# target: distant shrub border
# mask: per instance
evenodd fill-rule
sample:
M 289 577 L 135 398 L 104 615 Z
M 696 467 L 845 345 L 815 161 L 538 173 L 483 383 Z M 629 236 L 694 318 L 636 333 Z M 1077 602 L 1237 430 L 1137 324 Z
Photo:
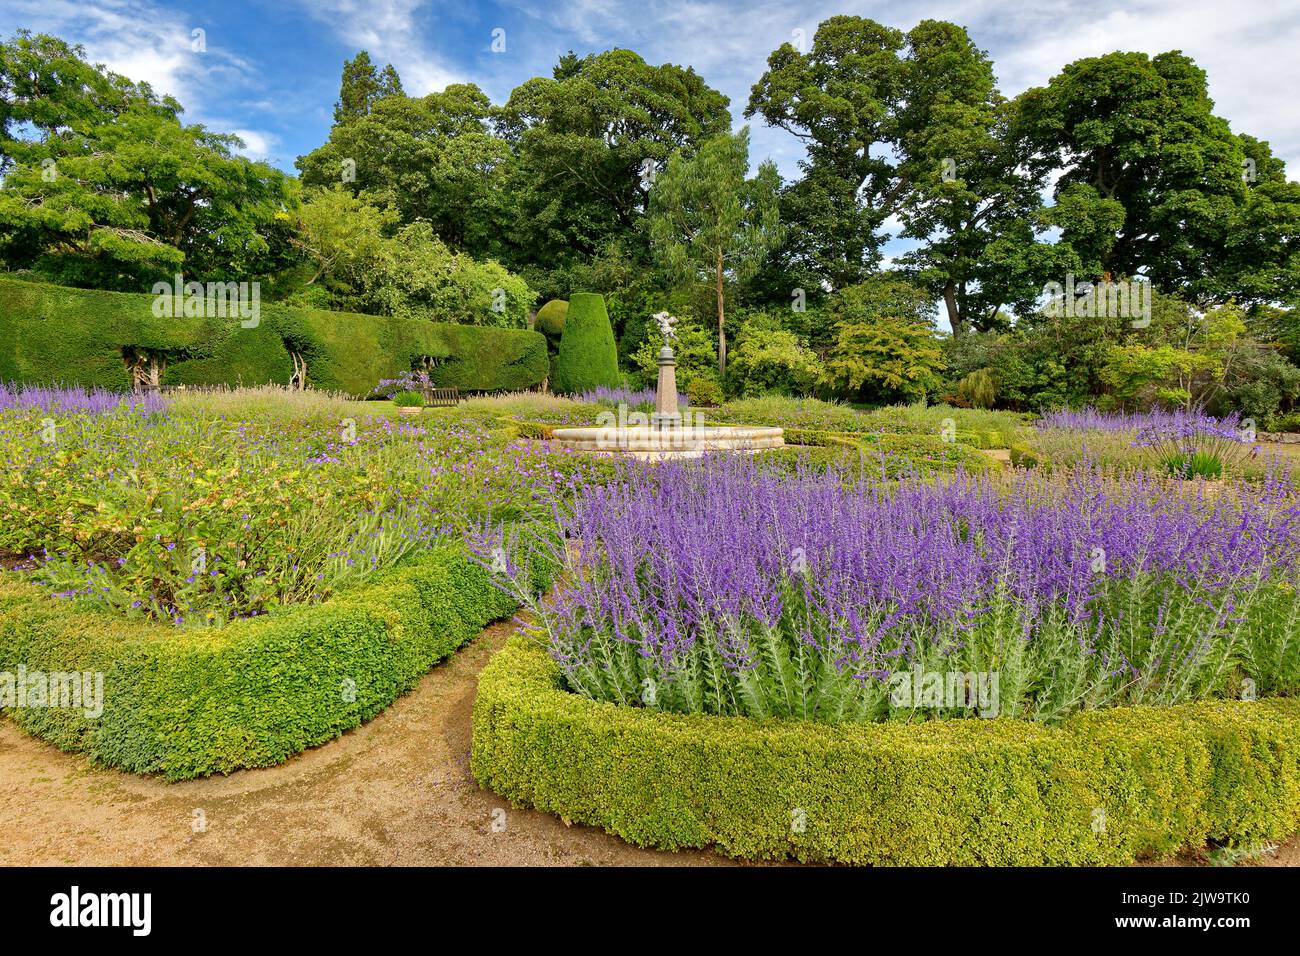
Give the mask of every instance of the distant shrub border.
M 570 822 L 598 826 L 635 844 L 666 849 L 711 846 L 732 857 L 882 865 L 1060 865 L 1125 864 L 1146 853 L 1163 855 L 1218 839 L 1246 844 L 1285 837 L 1300 830 L 1300 700 L 1283 699 L 1115 709 L 1082 713 L 1056 728 L 1007 719 L 831 726 L 804 722 L 669 714 L 587 700 L 560 689 L 558 668 L 537 645 L 518 635 L 494 657 L 480 678 L 473 723 L 472 771 L 479 783 L 514 803 L 553 813 Z
M 287 608 L 210 631 L 180 630 L 156 624 L 128 621 L 108 613 L 82 610 L 25 582 L 0 580 L 0 672 L 103 672 L 104 713 L 95 720 L 76 709 L 48 707 L 7 708 L 3 711 L 27 731 L 68 751 L 83 752 L 97 762 L 136 773 L 161 773 L 173 781 L 276 764 L 301 751 L 326 742 L 373 717 L 414 686 L 433 665 L 476 636 L 490 622 L 514 612 L 517 605 L 490 582 L 490 573 L 471 561 L 460 545 L 449 545 L 402 564 L 320 605 Z

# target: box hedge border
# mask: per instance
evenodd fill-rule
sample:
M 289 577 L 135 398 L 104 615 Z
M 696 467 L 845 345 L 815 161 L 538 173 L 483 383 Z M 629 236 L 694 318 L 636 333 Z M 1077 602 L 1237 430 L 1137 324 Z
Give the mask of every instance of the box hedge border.
M 1145 854 L 1163 855 L 1218 839 L 1247 845 L 1300 831 L 1300 700 L 1204 701 L 1162 708 L 1132 707 L 1078 714 L 1057 728 L 1009 719 L 829 726 L 800 721 L 678 715 L 591 701 L 560 689 L 558 668 L 538 646 L 517 635 L 482 672 L 474 710 L 472 771 L 479 783 L 515 804 L 557 814 L 566 821 L 598 826 L 635 844 L 666 849 L 710 846 L 732 857 L 882 865 L 1063 865 L 1126 864 Z
M 23 729 L 67 751 L 82 752 L 98 763 L 138 773 L 159 773 L 174 781 L 279 763 L 299 752 L 328 741 L 371 718 L 409 690 L 436 663 L 476 636 L 489 622 L 514 613 L 517 604 L 492 584 L 489 572 L 472 561 L 459 543 L 416 556 L 321 604 L 288 607 L 211 630 L 181 630 L 150 622 L 130 621 L 115 614 L 51 597 L 32 583 L 0 578 L 0 672 L 16 673 L 20 663 L 30 672 L 104 672 L 104 710 L 98 719 L 88 719 L 81 710 L 30 707 L 4 709 Z

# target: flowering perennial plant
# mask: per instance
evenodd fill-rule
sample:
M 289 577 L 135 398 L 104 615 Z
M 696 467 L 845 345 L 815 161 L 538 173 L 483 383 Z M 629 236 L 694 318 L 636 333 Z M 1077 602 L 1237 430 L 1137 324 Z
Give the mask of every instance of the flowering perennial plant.
M 1011 483 L 961 473 L 943 482 L 892 482 L 861 475 L 799 473 L 787 478 L 746 459 L 710 459 L 637 470 L 619 484 L 585 486 L 556 514 L 557 530 L 548 553 L 486 528 L 474 538 L 477 550 L 536 613 L 536 632 L 560 666 L 569 689 L 589 698 L 680 712 L 794 717 L 834 722 L 977 713 L 966 701 L 940 695 L 937 709 L 924 710 L 889 693 L 898 676 L 919 688 L 924 674 L 996 675 L 996 713 L 1052 722 L 1078 710 L 1120 704 L 1161 704 L 1223 694 L 1294 693 L 1300 686 L 1300 612 L 1295 591 L 1300 558 L 1300 504 L 1281 482 L 1263 482 L 1209 497 L 1197 487 L 1150 477 L 1020 472 Z M 563 565 L 558 585 L 545 601 L 515 582 L 533 580 L 529 564 L 538 558 Z
M 1174 477 L 1218 479 L 1222 477 L 1226 469 L 1235 471 L 1246 458 L 1258 455 L 1259 447 L 1253 444 L 1253 429 L 1242 427 L 1235 413 L 1226 419 L 1217 420 L 1208 416 L 1192 415 L 1170 421 L 1147 423 L 1138 429 L 1133 442 L 1135 447 L 1149 449 L 1159 467 Z
M 11 409 L 38 409 L 43 411 L 80 412 L 99 414 L 126 408 L 145 414 L 158 414 L 164 411 L 164 400 L 156 393 L 137 394 L 116 392 L 97 387 L 85 388 L 77 387 L 22 385 L 0 383 L 0 412 Z
M 1256 445 L 1253 422 L 1241 419 L 1234 413 L 1220 419 L 1197 410 L 1154 410 L 1138 413 L 1105 413 L 1089 408 L 1077 411 L 1066 410 L 1048 413 L 1037 422 L 1037 435 L 1029 442 L 1041 459 L 1057 467 L 1081 464 L 1106 466 L 1122 472 L 1149 471 L 1180 478 L 1260 477 L 1268 470 L 1261 465 L 1260 447 Z
M 621 404 L 627 405 L 633 411 L 653 411 L 656 399 L 656 390 L 652 388 L 634 390 L 627 387 L 612 388 L 605 386 L 598 386 L 579 395 L 578 399 L 586 403 L 606 405 L 612 407 L 616 407 Z M 689 404 L 689 397 L 684 393 L 678 392 L 678 407 L 685 409 Z
M 18 568 L 60 596 L 112 607 L 129 617 L 146 616 L 184 626 L 221 624 L 233 618 L 260 615 L 280 605 L 318 602 L 417 551 L 459 536 L 472 524 L 486 520 L 514 522 L 549 513 L 546 497 L 584 470 L 605 466 L 450 420 L 421 427 L 370 416 L 340 421 L 211 415 L 193 409 L 172 416 L 141 416 L 125 403 L 96 414 L 17 407 L 0 412 L 0 453 L 6 465 L 0 481 L 0 512 L 11 518 L 0 529 L 0 567 Z M 233 398 L 222 403 L 227 412 L 238 405 Z

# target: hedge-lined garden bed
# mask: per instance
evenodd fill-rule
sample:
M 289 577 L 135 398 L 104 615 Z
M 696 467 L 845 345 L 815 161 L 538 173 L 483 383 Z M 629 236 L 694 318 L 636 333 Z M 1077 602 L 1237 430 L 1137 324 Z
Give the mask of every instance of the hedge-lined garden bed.
M 495 656 L 481 676 L 474 714 L 472 769 L 477 781 L 514 803 L 561 815 L 567 821 L 597 826 L 639 845 L 669 849 L 711 846 L 733 857 L 861 864 L 946 865 L 1123 864 L 1145 854 L 1167 854 L 1214 840 L 1252 842 L 1286 837 L 1300 828 L 1300 700 L 1206 701 L 1167 707 L 1129 707 L 1077 714 L 1058 728 L 1009 719 L 827 725 L 803 721 L 673 714 L 589 700 L 561 689 L 559 669 L 541 648 L 519 636 Z
M 0 672 L 103 672 L 103 715 L 89 719 L 81 710 L 64 707 L 21 707 L 5 710 L 21 727 L 65 750 L 85 753 L 97 762 L 133 772 L 160 773 L 174 781 L 276 764 L 303 750 L 328 741 L 371 718 L 412 687 L 430 667 L 476 636 L 490 622 L 514 611 L 516 604 L 490 583 L 489 575 L 456 543 L 421 554 L 320 605 L 291 607 L 210 630 L 181 630 L 149 622 L 127 621 L 112 613 L 86 610 L 52 597 L 33 584 L 0 577 Z

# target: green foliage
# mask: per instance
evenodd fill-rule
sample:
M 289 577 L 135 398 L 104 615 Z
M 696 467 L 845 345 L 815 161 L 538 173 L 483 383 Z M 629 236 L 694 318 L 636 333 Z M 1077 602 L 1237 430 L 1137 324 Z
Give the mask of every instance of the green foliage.
M 536 315 L 534 329 L 547 337 L 548 345 L 552 347 L 552 351 L 558 351 L 558 345 L 564 329 L 568 308 L 568 302 L 563 300 L 550 300 L 539 309 Z
M 559 669 L 541 649 L 517 637 L 482 672 L 475 707 L 471 768 L 478 782 L 515 803 L 606 829 L 638 845 L 670 849 L 713 846 L 733 857 L 883 865 L 1073 865 L 1130 863 L 1139 855 L 1202 847 L 1208 839 L 1259 840 L 1286 837 L 1300 824 L 1300 718 L 1295 701 L 1212 702 L 1163 707 L 1129 707 L 1078 715 L 1053 728 L 1009 718 L 834 726 L 804 721 L 670 714 L 593 702 L 559 689 Z M 1096 827 L 1097 809 L 1105 813 L 1106 827 Z
M 1223 463 L 1219 455 L 1209 451 L 1198 450 L 1184 454 L 1167 455 L 1162 461 L 1165 470 L 1170 476 L 1189 480 L 1197 478 L 1216 480 L 1222 478 L 1224 470 Z
M 512 264 L 528 263 L 552 270 L 581 266 L 612 250 L 641 270 L 648 264 L 646 238 L 640 227 L 655 169 L 661 169 L 676 149 L 694 150 L 701 141 L 729 132 L 731 120 L 726 97 L 709 86 L 694 70 L 671 64 L 651 65 L 631 50 L 615 49 L 580 58 L 571 54 L 561 58 L 552 76 L 529 79 L 514 90 L 500 113 L 499 128 L 513 155 L 507 174 L 508 209 Z M 614 288 L 590 283 L 594 276 L 570 275 L 570 285 L 545 290 L 551 296 L 568 288 L 594 288 L 611 294 Z
M 724 390 L 715 373 L 712 369 L 706 369 L 690 377 L 685 389 L 691 405 L 696 408 L 707 407 L 715 407 L 721 405 L 725 398 Z
M 331 308 L 414 319 L 434 319 L 472 325 L 525 328 L 535 295 L 523 280 L 492 261 L 478 262 L 447 247 L 425 221 L 395 228 L 397 213 L 372 207 L 338 187 L 308 195 L 309 201 L 297 210 L 301 236 L 295 240 L 314 272 L 305 284 L 309 288 L 319 281 L 328 293 L 325 300 Z
M 576 293 L 571 296 L 560 345 L 553 388 L 560 393 L 577 394 L 600 386 L 617 387 L 623 382 L 618 369 L 617 353 L 612 330 L 602 296 L 594 293 Z
M 972 407 L 984 409 L 992 408 L 996 400 L 996 385 L 989 370 L 985 368 L 973 370 L 958 382 L 957 391 L 958 397 Z
M 777 197 L 781 181 L 773 162 L 762 163 L 755 178 L 747 181 L 749 137 L 747 126 L 734 135 L 724 135 L 704 142 L 694 156 L 675 151 L 650 195 L 649 230 L 655 255 L 671 274 L 684 281 L 701 284 L 712 291 L 718 339 L 718 375 L 726 377 L 727 353 L 725 318 L 726 282 L 744 283 L 756 272 L 764 257 L 781 239 Z
M 251 279 L 279 265 L 286 250 L 281 234 L 280 208 L 291 200 L 289 178 L 271 167 L 234 154 L 241 140 L 180 122 L 181 104 L 85 60 L 84 50 L 52 37 L 22 31 L 0 47 L 0 89 L 6 90 L 0 113 L 0 260 L 8 270 L 24 269 L 65 284 L 135 290 L 182 270 L 192 279 Z
M 788 331 L 746 327 L 738 337 L 729 370 L 729 381 L 738 395 L 756 395 L 777 393 L 794 395 L 805 394 L 814 386 L 820 372 L 820 365 L 815 354 L 800 342 L 794 334 Z
M 1293 257 L 1260 238 L 1262 234 L 1292 233 L 1300 219 L 1300 187 L 1286 181 L 1281 164 L 1261 141 L 1232 133 L 1226 120 L 1214 115 L 1205 73 L 1185 54 L 1175 51 L 1154 55 L 1121 51 L 1070 63 L 1044 87 L 1028 90 L 1018 98 L 1018 128 L 1034 151 L 1036 166 L 1063 171 L 1055 186 L 1063 217 L 1052 217 L 1063 230 L 1062 241 L 1080 251 L 1089 274 L 1146 275 L 1163 291 L 1182 294 L 1193 301 L 1277 301 L 1293 297 L 1300 279 Z
M 376 70 L 367 51 L 362 50 L 352 59 L 344 62 L 339 97 L 334 109 L 334 119 L 336 123 L 350 123 L 368 115 L 378 101 L 388 96 L 402 95 L 402 88 L 400 79 L 391 64 L 386 64 L 382 73 Z
M 379 379 L 394 378 L 430 360 L 433 384 L 470 391 L 516 391 L 535 387 L 548 375 L 545 339 L 540 334 L 525 330 L 486 328 L 262 305 L 257 328 L 242 328 L 238 318 L 157 318 L 152 314 L 153 296 L 75 290 L 50 285 L 0 280 L 0 380 L 39 384 L 70 382 L 122 390 L 131 386 L 122 351 L 125 347 L 146 348 L 170 356 L 162 383 L 194 385 L 288 383 L 295 369 L 290 349 L 306 359 L 309 385 L 366 397 Z
M 1186 384 L 1199 375 L 1214 375 L 1220 368 L 1213 357 L 1198 354 L 1166 344 L 1154 347 L 1135 345 L 1113 347 L 1100 373 L 1101 379 L 1112 391 L 1119 403 L 1128 407 L 1149 405 L 1155 403 L 1176 406 L 1191 407 L 1193 394 Z
M 834 327 L 834 339 L 826 354 L 820 378 L 822 388 L 840 397 L 874 400 L 912 399 L 936 392 L 940 386 L 944 360 L 941 345 L 927 317 L 928 304 L 923 301 L 924 293 L 907 283 L 886 277 L 836 291 L 828 305 Z
M 835 341 L 826 358 L 821 377 L 822 384 L 834 394 L 850 397 L 865 395 L 877 398 L 906 398 L 923 397 L 938 390 L 942 382 L 940 374 L 944 366 L 941 347 L 931 327 L 893 319 L 882 319 L 874 323 L 844 322 L 837 326 Z
M 424 398 L 419 392 L 411 391 L 400 391 L 391 396 L 391 400 L 394 406 L 401 408 L 405 407 L 416 408 L 421 408 L 424 404 Z
M 676 377 L 679 388 L 687 390 L 698 380 L 706 381 L 702 388 L 720 387 L 716 366 L 717 362 L 716 339 L 706 329 L 692 322 L 683 321 L 676 326 L 672 346 L 676 363 Z M 664 341 L 657 327 L 650 323 L 645 326 L 645 336 L 631 357 L 632 364 L 640 373 L 640 380 L 646 387 L 654 387 L 657 382 L 658 369 L 657 360 Z
M 348 116 L 338 116 L 327 142 L 296 161 L 304 185 L 311 191 L 341 188 L 359 200 L 394 214 L 398 225 L 408 226 L 421 221 L 428 223 L 434 235 L 456 251 L 480 257 L 500 257 L 507 248 L 506 231 L 510 226 L 505 188 L 509 147 L 491 129 L 497 112 L 486 95 L 474 84 L 449 84 L 443 91 L 412 98 L 384 88 L 373 74 L 355 94 L 349 95 L 349 63 L 345 68 L 342 102 L 352 97 L 361 103 L 347 108 Z
M 781 396 L 761 396 L 730 401 L 718 410 L 718 420 L 727 423 L 789 427 L 830 431 L 850 431 L 871 430 L 862 414 L 847 406 L 813 399 L 798 399 Z

